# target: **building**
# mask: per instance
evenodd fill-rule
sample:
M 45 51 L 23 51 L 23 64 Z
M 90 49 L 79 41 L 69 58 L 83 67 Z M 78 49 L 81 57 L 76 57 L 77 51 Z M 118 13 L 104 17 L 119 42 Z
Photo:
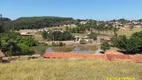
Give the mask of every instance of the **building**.
M 3 52 L 0 50 L 0 63 L 2 63 L 2 58 L 5 56 Z
M 103 37 L 104 41 L 110 42 L 112 40 L 108 37 L 104 37 L 104 39 Z
M 80 24 L 85 24 L 89 21 L 81 21 Z

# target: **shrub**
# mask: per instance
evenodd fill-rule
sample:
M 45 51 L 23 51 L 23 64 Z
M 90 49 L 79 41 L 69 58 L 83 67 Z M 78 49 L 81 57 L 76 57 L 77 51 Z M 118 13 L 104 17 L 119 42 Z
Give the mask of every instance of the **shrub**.
M 101 49 L 103 49 L 105 51 L 110 49 L 110 44 L 107 42 L 103 42 L 101 45 Z
M 59 46 L 65 46 L 67 44 L 60 42 L 59 41 Z
M 97 40 L 97 34 L 93 32 L 91 32 L 88 36 L 88 38 L 95 40 Z
M 131 53 L 135 54 L 136 53 L 142 53 L 142 30 L 141 32 L 137 32 L 133 34 L 130 38 L 128 38 L 125 36 L 120 36 L 116 38 L 113 38 L 113 45 L 118 48 L 122 50 L 122 51 L 126 51 L 125 52 L 130 54 Z
M 93 40 L 89 40 L 88 43 L 93 43 Z
M 58 45 L 54 42 L 52 42 L 52 46 L 56 46 Z
M 87 44 L 87 41 L 83 39 L 81 41 L 80 39 L 80 44 Z

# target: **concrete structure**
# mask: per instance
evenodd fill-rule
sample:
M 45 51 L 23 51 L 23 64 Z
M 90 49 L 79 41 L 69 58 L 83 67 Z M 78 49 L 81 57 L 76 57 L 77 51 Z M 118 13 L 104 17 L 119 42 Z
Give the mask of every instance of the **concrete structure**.
M 75 42 L 80 42 L 80 40 L 86 40 L 87 42 L 91 40 L 92 42 L 93 40 L 94 39 L 89 39 L 88 36 L 75 36 Z

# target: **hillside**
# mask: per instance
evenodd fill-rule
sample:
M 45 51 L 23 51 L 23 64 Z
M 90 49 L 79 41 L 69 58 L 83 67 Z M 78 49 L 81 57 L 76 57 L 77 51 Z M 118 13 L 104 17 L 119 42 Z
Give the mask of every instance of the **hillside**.
M 21 17 L 15 20 L 7 22 L 8 23 L 4 23 L 6 24 L 4 25 L 6 29 L 18 29 L 16 30 L 23 29 L 36 29 L 40 28 L 49 27 L 57 26 L 67 24 L 72 24 L 73 22 L 73 18 L 67 17 L 60 17 L 48 16 L 44 16 L 42 17 Z

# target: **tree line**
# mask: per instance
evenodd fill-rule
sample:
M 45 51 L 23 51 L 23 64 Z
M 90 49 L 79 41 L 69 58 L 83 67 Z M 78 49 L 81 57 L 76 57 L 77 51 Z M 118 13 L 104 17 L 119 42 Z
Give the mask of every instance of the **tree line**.
M 66 27 L 66 31 L 73 33 L 86 33 L 87 31 L 94 32 L 98 34 L 101 34 L 101 32 L 104 32 L 104 34 L 110 32 L 114 34 L 114 36 L 117 36 L 117 32 L 119 29 L 120 28 L 115 26 L 111 23 L 105 22 L 102 21 L 98 22 L 94 20 L 88 20 L 86 24 L 81 24 L 78 20 L 78 23 L 76 20 L 76 23 L 77 27 L 72 28 Z
M 56 31 L 43 31 L 42 34 L 43 38 L 49 41 L 63 41 L 70 40 L 74 40 L 74 36 L 69 32 L 65 31 L 66 32 Z
M 7 30 L 11 29 L 15 30 L 24 29 L 37 29 L 41 28 L 48 27 L 58 26 L 66 24 L 72 24 L 74 22 L 73 19 L 74 18 L 68 18 L 64 17 L 66 18 L 62 17 L 52 17 L 48 16 L 50 17 L 22 17 L 12 21 L 5 22 L 4 25 L 5 29 L 9 29 Z

